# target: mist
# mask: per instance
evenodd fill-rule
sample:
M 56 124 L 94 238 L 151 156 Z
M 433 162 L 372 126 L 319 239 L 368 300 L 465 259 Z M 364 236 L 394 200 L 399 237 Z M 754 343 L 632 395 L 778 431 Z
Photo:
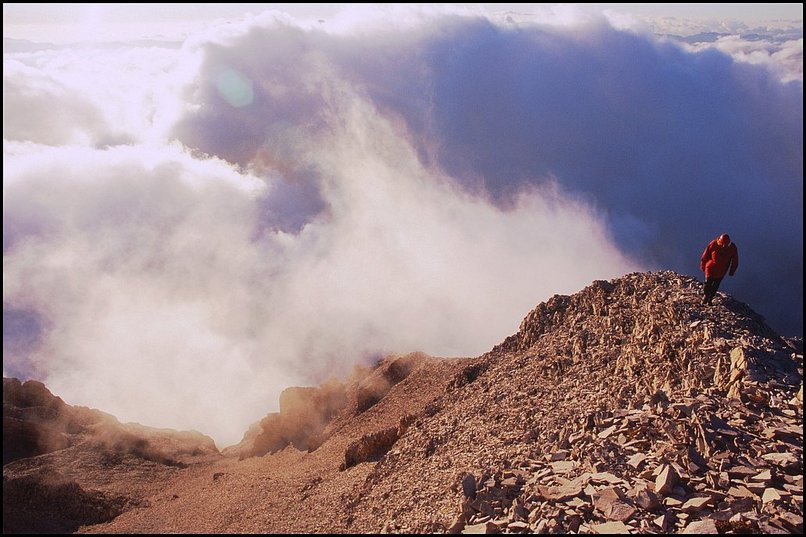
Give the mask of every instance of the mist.
M 204 432 L 222 447 L 237 442 L 250 425 L 278 406 L 281 389 L 347 376 L 354 365 L 368 363 L 385 354 L 421 351 L 437 356 L 476 356 L 513 334 L 527 311 L 553 295 L 575 293 L 596 279 L 610 279 L 635 270 L 674 270 L 699 277 L 699 256 L 709 240 L 727 231 L 738 245 L 741 262 L 736 277 L 724 280 L 722 290 L 749 304 L 783 335 L 802 335 L 802 79 L 765 64 L 739 61 L 717 48 L 696 49 L 596 18 L 561 24 L 503 24 L 484 17 L 417 11 L 396 19 L 396 25 L 342 18 L 320 28 L 272 12 L 192 36 L 179 47 L 84 50 L 58 49 L 4 56 L 4 375 L 41 380 L 68 403 L 96 407 L 125 421 Z

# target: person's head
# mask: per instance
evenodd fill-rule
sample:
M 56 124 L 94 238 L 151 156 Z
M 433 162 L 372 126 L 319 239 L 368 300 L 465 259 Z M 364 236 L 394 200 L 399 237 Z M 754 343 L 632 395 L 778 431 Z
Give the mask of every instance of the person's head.
M 718 244 L 723 247 L 730 245 L 731 241 L 731 240 L 728 234 L 722 234 L 718 237 L 717 242 Z

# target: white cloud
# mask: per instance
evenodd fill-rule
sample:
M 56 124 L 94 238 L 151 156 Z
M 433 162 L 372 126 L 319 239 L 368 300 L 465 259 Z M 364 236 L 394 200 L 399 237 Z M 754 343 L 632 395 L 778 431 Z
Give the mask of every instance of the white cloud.
M 4 309 L 36 311 L 50 328 L 43 336 L 44 345 L 27 356 L 7 356 L 6 360 L 30 360 L 34 369 L 48 372 L 47 384 L 71 403 L 96 406 L 126 419 L 157 426 L 211 427 L 216 434 L 237 435 L 244 427 L 228 418 L 234 410 L 219 399 L 240 392 L 237 383 L 251 380 L 248 364 L 257 358 L 244 332 L 250 327 L 239 324 L 253 304 L 253 284 L 263 276 L 253 271 L 265 266 L 255 258 L 262 252 L 250 241 L 255 222 L 254 199 L 263 184 L 216 159 L 195 160 L 177 148 L 137 146 L 100 151 L 87 148 L 23 148 L 6 152 L 4 168 Z M 255 407 L 272 403 L 254 389 L 233 400 L 245 412 L 258 412 Z M 176 405 L 175 400 L 194 401 L 193 405 Z M 283 387 L 285 379 L 278 373 L 276 381 Z M 222 376 L 234 384 L 217 383 Z
M 101 147 L 134 142 L 157 142 L 165 139 L 167 130 L 185 110 L 181 92 L 198 70 L 198 57 L 189 49 L 155 47 L 94 47 L 83 46 L 4 55 L 4 139 L 58 145 L 82 144 Z
M 747 40 L 738 35 L 727 35 L 721 37 L 712 43 L 696 43 L 688 47 L 693 51 L 700 51 L 710 48 L 714 48 L 727 54 L 737 61 L 766 67 L 784 82 L 803 80 L 803 38 L 777 42 L 764 39 Z

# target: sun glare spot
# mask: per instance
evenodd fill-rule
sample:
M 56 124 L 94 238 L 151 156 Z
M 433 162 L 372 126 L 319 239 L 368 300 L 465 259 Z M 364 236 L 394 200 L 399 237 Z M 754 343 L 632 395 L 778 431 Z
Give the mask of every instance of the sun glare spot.
M 215 76 L 215 86 L 220 96 L 232 106 L 239 109 L 252 103 L 254 99 L 254 93 L 251 80 L 246 77 L 236 70 L 229 68 L 225 68 Z

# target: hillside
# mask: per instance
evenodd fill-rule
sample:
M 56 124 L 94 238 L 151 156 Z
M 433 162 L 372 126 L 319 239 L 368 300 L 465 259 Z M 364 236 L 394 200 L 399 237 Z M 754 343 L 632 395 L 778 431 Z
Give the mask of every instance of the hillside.
M 712 306 L 702 306 L 698 281 L 672 272 L 630 274 L 611 281 L 597 281 L 572 296 L 555 296 L 528 313 L 517 331 L 481 357 L 437 358 L 418 353 L 388 357 L 372 368 L 357 368 L 350 377 L 314 387 L 291 387 L 282 394 L 279 413 L 271 413 L 245 433 L 243 441 L 218 453 L 203 435 L 125 425 L 105 414 L 56 402 L 44 386 L 4 379 L 4 531 L 104 533 L 364 533 L 392 532 L 689 533 L 799 533 L 802 529 L 802 341 L 788 341 L 773 332 L 753 309 L 721 292 Z M 18 392 L 31 388 L 39 399 L 7 398 L 7 384 Z

